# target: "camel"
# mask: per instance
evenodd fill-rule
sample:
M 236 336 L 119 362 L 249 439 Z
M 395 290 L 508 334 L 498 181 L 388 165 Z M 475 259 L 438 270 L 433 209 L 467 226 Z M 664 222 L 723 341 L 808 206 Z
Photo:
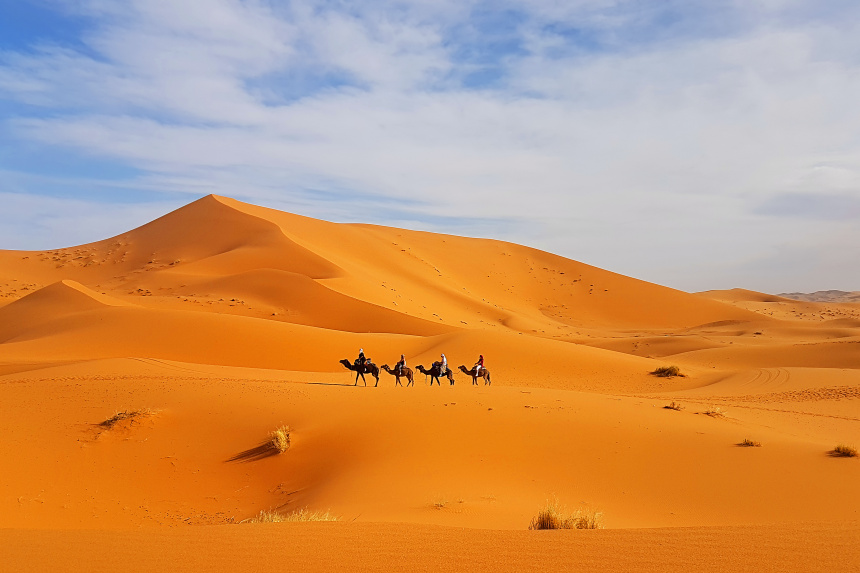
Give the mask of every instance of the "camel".
M 403 386 L 400 381 L 401 376 L 407 378 L 407 386 L 413 385 L 414 387 L 413 372 L 409 367 L 403 367 L 400 375 L 398 375 L 396 369 L 394 370 L 390 369 L 388 365 L 384 363 L 380 368 L 384 370 L 390 374 L 396 376 L 396 385 L 400 385 Z
M 356 386 L 360 375 L 366 387 L 366 380 L 364 374 L 368 373 L 374 376 L 376 383 L 374 387 L 378 386 L 379 378 L 379 368 L 374 364 L 366 362 L 363 369 L 360 367 L 352 363 L 347 359 L 343 359 L 338 361 L 349 370 L 357 372 L 355 384 Z
M 484 379 L 484 385 L 491 385 L 490 375 L 490 371 L 487 369 L 482 367 L 480 374 L 475 372 L 476 368 L 474 366 L 471 370 L 467 370 L 465 366 L 462 365 L 458 368 L 466 374 L 472 377 L 473 385 L 478 385 L 477 378 L 480 377 Z
M 432 367 L 428 370 L 423 367 L 423 365 L 417 365 L 416 369 L 420 372 L 431 377 L 430 384 L 432 386 L 434 378 L 439 386 L 440 385 L 439 378 L 444 376 L 450 381 L 450 385 L 454 385 L 454 381 L 453 374 L 450 368 L 447 368 L 445 373 L 441 375 L 439 363 L 434 363 Z

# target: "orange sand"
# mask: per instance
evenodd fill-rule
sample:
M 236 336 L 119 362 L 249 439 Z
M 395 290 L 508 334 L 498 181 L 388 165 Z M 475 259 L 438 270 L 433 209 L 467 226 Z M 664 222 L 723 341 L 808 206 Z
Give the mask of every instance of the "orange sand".
M 71 559 L 87 559 L 93 571 L 108 567 L 111 553 L 134 559 L 140 571 L 203 545 L 209 554 L 170 568 L 256 570 L 270 558 L 308 569 L 524 570 L 569 561 L 615 570 L 857 570 L 860 526 L 860 460 L 828 456 L 837 443 L 860 445 L 860 304 L 803 302 L 742 290 L 686 294 L 518 245 L 373 226 L 332 224 L 211 195 L 138 229 L 98 243 L 44 252 L 0 251 L 0 487 L 0 546 L 16 570 L 62 568 L 71 563 L 46 549 L 62 543 Z M 455 385 L 431 386 L 416 372 L 415 387 L 400 388 L 385 371 L 365 387 L 337 361 L 355 357 L 360 346 L 377 363 L 393 365 L 403 352 L 411 365 L 428 365 L 444 351 L 453 370 L 484 355 L 494 383 L 476 386 L 458 370 Z M 528 522 L 546 501 L 603 512 L 604 531 L 527 532 Z M 323 524 L 238 524 L 265 509 L 288 513 L 303 507 L 338 514 L 342 522 Z M 291 448 L 283 455 L 228 461 L 257 446 L 282 423 L 291 426 Z M 146 414 L 107 428 L 98 425 L 121 410 L 150 409 Z M 664 365 L 678 365 L 686 377 L 658 378 L 647 373 Z M 237 567 L 235 555 L 249 546 L 253 555 Z M 745 437 L 763 443 L 758 449 L 737 446 Z M 683 404 L 680 412 L 662 408 L 671 402 Z

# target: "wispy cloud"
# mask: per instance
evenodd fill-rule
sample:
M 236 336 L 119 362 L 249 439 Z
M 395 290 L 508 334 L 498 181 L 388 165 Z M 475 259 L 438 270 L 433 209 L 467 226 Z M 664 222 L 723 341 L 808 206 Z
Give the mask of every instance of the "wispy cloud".
M 839 207 L 831 198 L 860 195 L 860 114 L 853 109 L 860 96 L 860 9 L 849 2 L 817 3 L 792 0 L 645 3 L 623 0 L 467 2 L 439 1 L 320 2 L 112 0 L 56 1 L 53 13 L 69 20 L 76 34 L 38 35 L 0 52 L 0 110 L 5 110 L 0 145 L 15 148 L 18 162 L 0 167 L 37 174 L 36 157 L 73 149 L 81 166 L 68 181 L 74 199 L 89 200 L 74 179 L 97 179 L 106 162 L 129 169 L 124 188 L 111 178 L 116 194 L 145 189 L 170 202 L 212 192 L 330 219 L 390 223 L 392 218 L 432 230 L 480 234 L 526 243 L 628 274 L 689 289 L 741 285 L 768 291 L 831 286 L 802 282 L 788 257 L 750 284 L 746 261 L 780 249 L 850 232 L 848 217 L 822 215 Z M 46 193 L 37 177 L 16 192 Z M 816 209 L 797 208 L 797 196 Z M 791 212 L 792 220 L 771 215 Z

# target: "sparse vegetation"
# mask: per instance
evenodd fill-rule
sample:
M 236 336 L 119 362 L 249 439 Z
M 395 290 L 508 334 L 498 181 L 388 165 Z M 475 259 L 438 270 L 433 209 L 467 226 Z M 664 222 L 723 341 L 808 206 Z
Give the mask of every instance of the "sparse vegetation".
M 725 417 L 725 412 L 721 407 L 713 406 L 709 406 L 706 410 L 701 413 L 711 417 Z
M 743 441 L 738 444 L 738 446 L 745 447 L 761 447 L 761 443 L 759 442 L 748 439 L 744 439 Z
M 858 457 L 858 452 L 855 447 L 843 444 L 838 444 L 830 453 L 830 455 L 836 457 Z
M 272 432 L 270 442 L 272 449 L 277 450 L 278 453 L 284 453 L 290 446 L 290 426 L 281 426 Z
M 673 366 L 667 366 L 659 367 L 649 374 L 659 377 L 684 377 L 685 375 L 680 372 L 680 370 L 677 366 L 671 365 Z
M 602 529 L 602 514 L 598 512 L 590 510 L 578 510 L 571 514 L 565 514 L 562 508 L 559 506 L 557 501 L 553 500 L 547 502 L 546 506 L 532 519 L 529 525 L 529 530 L 558 529 Z
M 339 517 L 331 514 L 330 511 L 309 511 L 306 507 L 287 514 L 282 514 L 276 511 L 261 511 L 257 516 L 243 521 L 242 523 L 269 523 L 292 522 L 332 521 L 338 521 Z
M 432 506 L 434 508 L 438 510 L 444 509 L 448 504 L 449 503 L 447 499 L 442 497 L 439 497 L 433 501 Z
M 684 407 L 679 403 L 677 403 L 673 401 L 672 403 L 663 407 L 663 408 L 677 411 L 681 411 Z
M 113 416 L 105 420 L 98 425 L 106 429 L 111 429 L 118 423 L 127 420 L 132 423 L 140 418 L 154 415 L 157 411 L 147 408 L 134 410 L 126 410 L 115 413 Z

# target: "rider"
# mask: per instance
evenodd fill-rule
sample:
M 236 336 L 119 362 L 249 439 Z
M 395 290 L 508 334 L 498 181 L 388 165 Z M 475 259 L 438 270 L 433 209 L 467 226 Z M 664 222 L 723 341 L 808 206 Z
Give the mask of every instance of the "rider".
M 403 368 L 407 367 L 406 366 L 406 362 L 405 355 L 401 354 L 400 360 L 397 363 L 395 367 L 395 371 L 398 376 L 402 374 Z
M 484 359 L 483 355 L 480 355 L 478 360 L 475 364 L 475 372 L 476 376 L 480 375 L 481 370 L 483 367 Z
M 447 359 L 444 353 L 442 353 L 441 356 L 440 371 L 440 375 L 443 376 L 447 373 Z
M 365 355 L 363 349 L 364 348 L 360 348 L 358 357 L 356 361 L 356 363 L 359 367 L 364 368 L 365 364 L 370 361 L 365 357 Z

